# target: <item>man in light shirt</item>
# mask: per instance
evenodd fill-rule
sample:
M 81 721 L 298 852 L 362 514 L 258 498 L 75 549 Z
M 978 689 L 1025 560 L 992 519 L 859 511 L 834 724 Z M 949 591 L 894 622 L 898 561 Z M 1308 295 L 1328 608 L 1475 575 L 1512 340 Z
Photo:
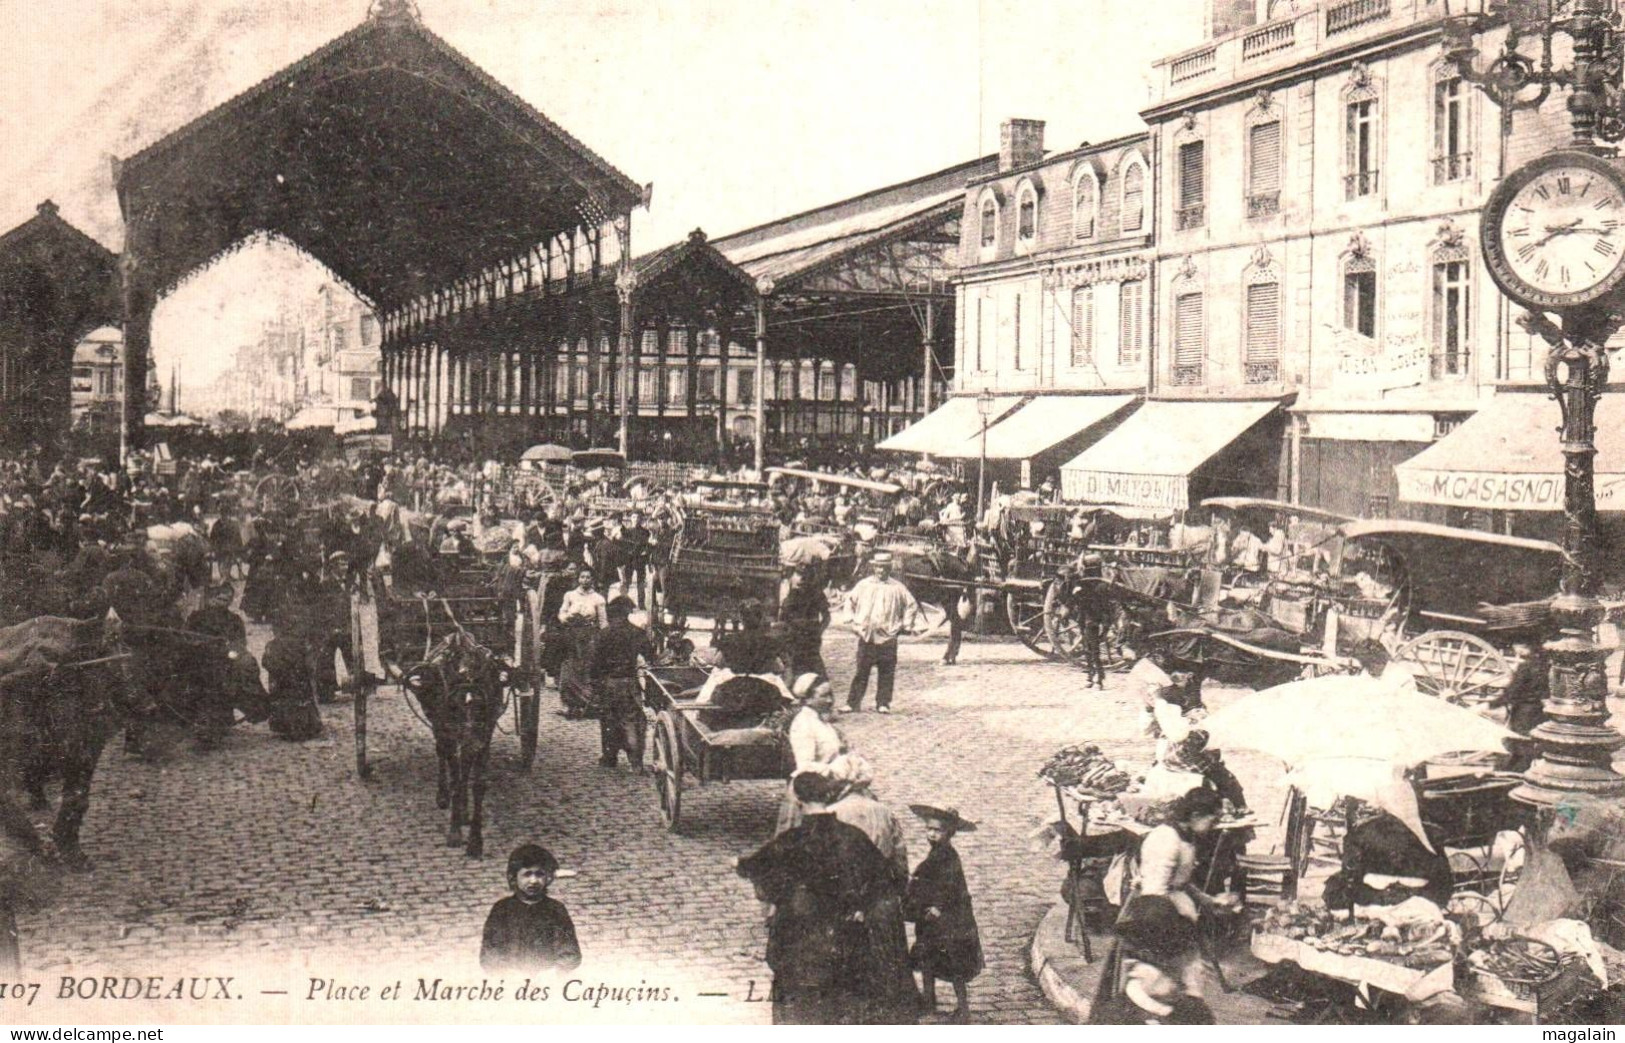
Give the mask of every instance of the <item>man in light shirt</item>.
M 878 670 L 875 700 L 878 713 L 890 714 L 897 658 L 897 640 L 900 635 L 918 629 L 920 606 L 904 584 L 891 576 L 893 561 L 891 553 L 880 551 L 871 558 L 873 574 L 856 584 L 846 599 L 852 624 L 858 635 L 857 661 L 849 692 L 847 711 L 859 712 L 871 671 Z

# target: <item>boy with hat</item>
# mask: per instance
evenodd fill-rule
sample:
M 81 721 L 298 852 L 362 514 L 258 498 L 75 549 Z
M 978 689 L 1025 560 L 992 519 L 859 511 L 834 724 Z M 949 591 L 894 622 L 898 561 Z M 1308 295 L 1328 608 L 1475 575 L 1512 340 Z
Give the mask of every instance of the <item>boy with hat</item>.
M 956 809 L 914 803 L 909 809 L 923 821 L 931 851 L 915 869 L 908 886 L 904 907 L 905 919 L 915 924 L 915 942 L 910 954 L 910 964 L 922 974 L 923 993 L 930 1012 L 935 1012 L 936 999 L 935 986 L 938 978 L 952 982 L 957 1005 L 950 1019 L 955 1023 L 969 1022 L 968 984 L 984 967 L 980 938 L 960 860 L 950 841 L 955 833 L 975 831 L 975 824 L 961 817 Z
M 483 928 L 480 958 L 481 969 L 491 973 L 569 971 L 581 965 L 581 952 L 573 923 L 565 907 L 546 893 L 558 872 L 558 861 L 549 850 L 536 844 L 522 844 L 513 851 L 508 859 L 507 874 L 512 894 L 493 904 Z

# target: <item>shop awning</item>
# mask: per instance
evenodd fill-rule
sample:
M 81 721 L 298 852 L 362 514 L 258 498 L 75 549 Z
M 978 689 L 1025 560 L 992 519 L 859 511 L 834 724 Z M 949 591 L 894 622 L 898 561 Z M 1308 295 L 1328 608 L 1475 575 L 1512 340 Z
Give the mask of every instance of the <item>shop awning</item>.
M 931 413 L 898 434 L 880 443 L 877 448 L 884 450 L 963 456 L 963 445 L 968 438 L 979 438 L 983 422 L 979 412 L 976 396 L 963 396 L 949 399 Z M 1021 396 L 994 396 L 988 423 L 995 424 L 1021 401 Z M 973 449 L 970 455 L 977 455 Z
M 1096 424 L 1111 418 L 1136 400 L 1132 395 L 1056 396 L 1036 397 L 989 428 L 987 434 L 986 455 L 989 460 L 1018 460 L 1029 459 Z M 980 456 L 980 425 L 975 433 L 958 451 L 948 455 L 970 458 Z
M 1542 393 L 1501 393 L 1439 442 L 1395 468 L 1401 500 L 1481 509 L 1561 511 L 1564 499 L 1563 460 L 1558 432 L 1563 419 L 1557 401 Z M 1606 394 L 1599 400 L 1596 419 L 1595 493 L 1599 510 L 1625 510 L 1625 397 Z
M 1279 407 L 1276 400 L 1233 402 L 1194 401 L 1188 402 L 1148 401 L 1124 422 L 1061 469 L 1063 498 L 1072 501 L 1181 509 L 1189 507 L 1188 478 L 1193 471 Z

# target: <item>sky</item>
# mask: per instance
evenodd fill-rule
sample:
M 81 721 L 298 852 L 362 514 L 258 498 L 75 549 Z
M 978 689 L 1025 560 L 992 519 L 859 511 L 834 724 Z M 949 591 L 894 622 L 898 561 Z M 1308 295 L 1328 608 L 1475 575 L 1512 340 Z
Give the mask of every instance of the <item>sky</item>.
M 1047 120 L 1046 144 L 1055 151 L 1136 131 L 1149 96 L 1150 62 L 1201 42 L 1203 0 L 416 0 L 426 26 L 639 183 L 654 182 L 651 208 L 634 217 L 633 245 L 639 253 L 678 239 L 697 226 L 713 237 L 946 167 L 997 149 L 999 121 L 1012 116 Z M 0 230 L 29 219 L 42 198 L 57 201 L 66 219 L 117 251 L 123 230 L 112 185 L 112 158 L 130 155 L 353 27 L 365 16 L 367 0 L 0 0 Z M 162 374 L 179 365 L 183 393 L 214 378 L 283 298 L 307 297 L 325 277 L 320 267 L 288 247 L 252 247 L 198 273 L 161 302 L 154 320 L 154 349 Z

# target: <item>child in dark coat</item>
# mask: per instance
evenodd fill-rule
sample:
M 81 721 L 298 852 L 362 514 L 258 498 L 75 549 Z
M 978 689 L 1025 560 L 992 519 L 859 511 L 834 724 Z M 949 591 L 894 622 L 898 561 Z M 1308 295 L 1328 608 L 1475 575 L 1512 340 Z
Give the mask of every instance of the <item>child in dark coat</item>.
M 915 942 L 910 954 L 911 965 L 922 974 L 923 994 L 931 1012 L 936 1008 L 936 979 L 951 981 L 957 1002 L 951 1021 L 962 1024 L 969 1020 L 968 983 L 982 971 L 984 964 L 978 929 L 960 859 L 950 841 L 955 833 L 975 830 L 975 824 L 962 818 L 955 809 L 940 809 L 926 805 L 910 805 L 912 811 L 923 820 L 931 851 L 915 869 L 907 889 L 904 907 L 905 919 L 915 924 Z
M 573 970 L 581 964 L 581 953 L 572 920 L 563 905 L 546 894 L 558 871 L 557 859 L 545 848 L 527 843 L 515 849 L 508 859 L 508 881 L 514 893 L 494 903 L 485 922 L 480 955 L 481 968 L 488 972 L 540 972 Z

